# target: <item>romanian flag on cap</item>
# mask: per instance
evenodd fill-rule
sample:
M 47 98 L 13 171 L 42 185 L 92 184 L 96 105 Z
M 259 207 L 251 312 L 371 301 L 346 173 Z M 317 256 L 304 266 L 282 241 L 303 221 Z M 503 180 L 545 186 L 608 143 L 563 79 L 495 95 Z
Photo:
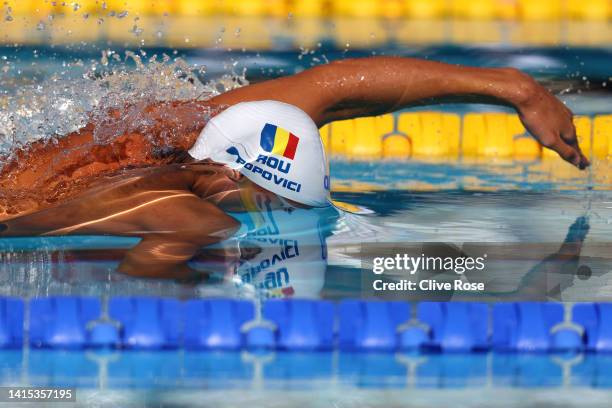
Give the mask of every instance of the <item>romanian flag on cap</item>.
M 262 130 L 261 135 L 260 144 L 263 150 L 272 154 L 280 155 L 289 159 L 294 159 L 299 140 L 298 137 L 286 130 L 271 124 L 267 123 Z

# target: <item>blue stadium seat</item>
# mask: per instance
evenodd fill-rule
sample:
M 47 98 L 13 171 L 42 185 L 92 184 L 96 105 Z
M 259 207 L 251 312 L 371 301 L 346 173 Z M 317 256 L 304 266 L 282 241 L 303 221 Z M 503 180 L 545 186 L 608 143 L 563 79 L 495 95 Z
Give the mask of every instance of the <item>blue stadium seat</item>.
M 122 324 L 121 337 L 121 345 L 126 348 L 143 349 L 157 349 L 178 347 L 181 336 L 181 323 L 182 317 L 181 304 L 178 300 L 172 299 L 145 297 L 118 297 L 110 300 L 109 305 L 109 316 L 113 319 L 118 321 Z
M 31 347 L 68 348 L 82 348 L 87 346 L 89 340 L 87 329 L 88 322 L 98 319 L 100 315 L 100 302 L 97 298 L 83 297 L 51 297 L 33 299 L 30 303 L 30 326 L 29 335 Z
M 549 351 L 553 348 L 551 332 L 552 327 L 562 322 L 564 315 L 563 305 L 559 303 L 522 302 L 518 303 L 500 303 L 493 306 L 493 329 L 492 344 L 495 350 L 506 351 L 544 352 Z
M 487 305 L 482 303 L 448 302 L 423 302 L 418 304 L 417 312 L 418 320 L 428 325 L 431 329 L 431 335 L 430 345 L 445 351 L 454 351 L 465 352 L 483 350 L 489 347 L 488 330 L 489 314 Z
M 346 300 L 339 304 L 339 347 L 344 350 L 370 350 L 391 351 L 397 349 L 399 336 L 396 330 L 400 324 L 408 321 L 410 314 L 410 305 L 405 302 L 393 302 Z
M 612 352 L 612 303 L 585 303 L 583 304 L 578 304 L 573 307 L 573 321 L 585 329 L 585 333 L 586 349 L 590 351 L 605 352 Z
M 24 308 L 23 302 L 21 299 L 11 298 L 0 298 L 0 349 L 22 347 L 23 340 Z
M 184 303 L 184 316 L 185 326 L 184 341 L 185 347 L 193 349 L 239 349 L 243 344 L 241 332 L 241 326 L 246 322 L 254 318 L 254 307 L 253 302 L 222 299 L 211 299 L 209 300 L 191 300 Z
M 294 300 L 275 299 L 267 301 L 263 308 L 263 317 L 277 324 L 277 348 L 285 350 L 322 350 L 331 349 L 333 345 L 334 314 L 335 310 L 334 306 L 331 302 L 300 299 Z

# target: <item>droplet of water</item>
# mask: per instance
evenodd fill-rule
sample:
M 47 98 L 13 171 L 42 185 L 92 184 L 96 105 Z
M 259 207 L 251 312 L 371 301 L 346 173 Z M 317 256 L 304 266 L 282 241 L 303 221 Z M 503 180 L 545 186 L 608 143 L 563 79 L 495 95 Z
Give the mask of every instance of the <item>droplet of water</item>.
M 129 32 L 130 32 L 136 36 L 140 36 L 144 30 L 141 28 L 139 28 L 135 23 L 132 28 Z
M 103 66 L 107 66 L 108 64 L 108 55 L 107 51 L 102 51 L 102 58 L 101 56 L 100 62 Z
M 58 73 L 39 84 L 19 87 L 14 93 L 3 100 L 3 107 L 0 111 L 0 155 L 9 155 L 16 148 L 32 141 L 42 139 L 52 141 L 58 139 L 53 135 L 65 135 L 82 127 L 90 121 L 108 121 L 107 113 L 109 109 L 123 109 L 127 106 L 135 106 L 126 117 L 120 131 L 126 131 L 133 127 L 147 125 L 137 121 L 138 112 L 150 103 L 158 101 L 206 99 L 219 93 L 218 86 L 225 91 L 244 85 L 246 81 L 243 76 L 233 73 L 233 68 L 224 76 L 216 81 L 204 82 L 205 68 L 191 66 L 179 58 L 173 59 L 165 54 L 160 61 L 154 54 L 145 63 L 138 54 L 125 53 L 126 62 L 121 61 L 121 56 L 109 50 L 103 53 L 98 63 L 93 63 L 79 79 Z M 109 131 L 106 126 L 107 131 L 95 134 L 96 142 L 107 143 L 119 134 Z M 75 62 L 63 62 L 67 72 L 75 65 L 85 66 L 85 62 L 80 60 Z M 11 65 L 4 65 L 1 70 L 8 73 Z M 131 68 L 128 60 L 134 61 L 136 68 Z

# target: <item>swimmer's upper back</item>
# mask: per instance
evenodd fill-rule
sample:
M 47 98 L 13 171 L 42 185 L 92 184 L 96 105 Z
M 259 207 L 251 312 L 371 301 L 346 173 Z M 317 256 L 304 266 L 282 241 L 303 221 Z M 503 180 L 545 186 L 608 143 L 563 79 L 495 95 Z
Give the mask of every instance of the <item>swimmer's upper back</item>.
M 184 153 L 194 142 L 209 119 L 220 111 L 220 107 L 200 101 L 188 101 L 184 102 L 162 102 L 146 106 L 133 105 L 121 111 L 117 110 L 111 111 L 101 120 L 87 125 L 79 130 L 68 135 L 51 140 L 38 141 L 16 151 L 0 172 L 0 186 L 3 190 L 46 189 L 84 177 L 92 177 L 125 168 L 144 167 L 181 161 L 188 156 Z

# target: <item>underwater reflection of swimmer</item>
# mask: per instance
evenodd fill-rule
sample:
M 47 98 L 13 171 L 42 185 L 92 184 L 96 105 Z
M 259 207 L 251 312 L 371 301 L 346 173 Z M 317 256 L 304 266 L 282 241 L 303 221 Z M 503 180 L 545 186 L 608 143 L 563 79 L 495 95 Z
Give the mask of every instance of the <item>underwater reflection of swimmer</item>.
M 128 252 L 119 269 L 132 275 L 181 277 L 186 278 L 194 273 L 186 263 L 203 247 L 231 237 L 240 227 L 240 223 L 225 212 L 230 211 L 246 211 L 242 198 L 259 188 L 238 173 L 220 165 L 210 164 L 193 164 L 178 166 L 168 166 L 156 169 L 144 169 L 125 172 L 115 179 L 109 178 L 99 185 L 93 184 L 87 192 L 71 200 L 31 215 L 6 221 L 3 236 L 62 235 L 74 234 L 83 235 L 100 235 L 105 234 L 142 237 L 142 241 Z M 269 197 L 272 205 L 281 205 L 274 195 L 260 189 L 260 193 Z M 226 249 L 225 257 L 240 257 L 244 254 L 232 254 Z
M 273 194 L 255 185 L 238 173 L 219 165 L 200 163 L 144 170 L 134 170 L 113 182 L 107 181 L 75 199 L 29 216 L 6 221 L 4 236 L 61 235 L 94 235 L 109 234 L 142 238 L 140 242 L 122 254 L 117 270 L 136 277 L 174 279 L 184 283 L 197 284 L 212 275 L 231 277 L 240 286 L 249 286 L 267 296 L 282 296 L 296 293 L 311 294 L 321 288 L 326 265 L 326 248 L 325 239 L 338 213 L 332 206 L 321 209 L 303 209 L 290 205 Z M 104 201 L 104 206 L 95 205 Z M 115 259 L 120 253 L 115 251 Z
M 550 255 L 544 259 L 524 276 L 517 290 L 518 295 L 524 300 L 537 299 L 543 300 L 552 299 L 561 300 L 563 292 L 574 284 L 576 277 L 583 280 L 587 279 L 592 275 L 583 273 L 589 269 L 587 265 L 580 266 L 580 256 L 584 242 L 590 229 L 588 216 L 582 216 L 577 218 L 569 228 L 565 239 L 557 252 Z
M 331 233 L 338 214 L 333 208 L 325 210 L 312 210 L 298 209 L 290 212 L 277 210 L 273 211 L 265 210 L 261 212 L 265 222 L 258 226 L 252 225 L 244 234 L 246 240 L 262 250 L 250 259 L 242 259 L 237 267 L 235 283 L 239 288 L 266 298 L 291 297 L 319 298 L 325 282 L 328 257 L 326 239 Z M 241 218 L 250 217 L 252 213 L 243 213 Z M 242 225 L 249 225 L 247 221 Z
M 491 292 L 486 292 L 485 295 L 495 296 L 502 300 L 530 300 L 534 301 L 557 300 L 562 300 L 562 295 L 565 290 L 574 285 L 576 277 L 582 280 L 590 279 L 591 275 L 590 268 L 585 265 L 580 266 L 581 252 L 590 228 L 588 216 L 579 216 L 569 228 L 565 238 L 556 252 L 552 253 L 530 268 L 520 281 L 516 289 Z M 529 250 L 531 258 L 546 250 L 551 245 L 543 245 L 533 244 Z M 525 254 L 518 253 L 518 246 L 514 259 L 521 259 Z
M 516 287 L 512 289 L 506 289 L 507 285 L 502 283 L 499 289 L 488 290 L 479 295 L 495 297 L 500 300 L 531 301 L 562 300 L 562 295 L 564 291 L 575 284 L 576 278 L 583 280 L 589 279 L 592 273 L 587 265 L 580 265 L 581 252 L 590 228 L 588 216 L 579 216 L 569 228 L 565 238 L 556 251 L 546 256 L 524 274 Z M 523 244 L 516 245 L 508 244 L 506 248 L 502 248 L 496 259 L 505 269 L 518 267 L 523 264 L 539 258 L 551 248 L 552 244 L 540 244 L 535 243 L 527 245 Z M 475 279 L 491 283 L 494 287 L 494 278 L 482 276 Z M 490 263 L 496 261 L 489 258 Z M 509 273 L 508 269 L 502 272 Z
M 590 227 L 587 216 L 580 216 L 571 225 L 564 240 L 559 246 L 554 244 L 490 243 L 467 243 L 461 246 L 443 243 L 426 243 L 415 245 L 391 245 L 385 244 L 378 248 L 365 246 L 362 253 L 367 258 L 383 256 L 392 257 L 396 254 L 406 254 L 412 258 L 419 258 L 436 266 L 428 268 L 420 268 L 409 279 L 415 282 L 433 281 L 441 285 L 445 283 L 450 284 L 450 289 L 432 289 L 428 287 L 406 293 L 383 292 L 385 295 L 404 298 L 408 296 L 411 300 L 433 300 L 438 301 L 459 300 L 469 300 L 544 301 L 550 299 L 560 300 L 564 291 L 575 283 L 575 279 L 588 280 L 594 272 L 586 265 L 580 265 L 582 248 Z M 483 267 L 466 269 L 461 274 L 442 265 L 465 265 L 465 259 L 481 260 Z M 383 275 L 375 275 L 373 279 L 388 278 L 391 282 L 406 278 L 406 271 L 387 272 Z M 455 281 L 460 281 L 464 284 L 484 283 L 484 290 L 467 290 L 455 289 Z M 518 275 L 522 276 L 517 284 L 514 278 Z M 369 276 L 372 273 L 366 270 L 362 272 Z

